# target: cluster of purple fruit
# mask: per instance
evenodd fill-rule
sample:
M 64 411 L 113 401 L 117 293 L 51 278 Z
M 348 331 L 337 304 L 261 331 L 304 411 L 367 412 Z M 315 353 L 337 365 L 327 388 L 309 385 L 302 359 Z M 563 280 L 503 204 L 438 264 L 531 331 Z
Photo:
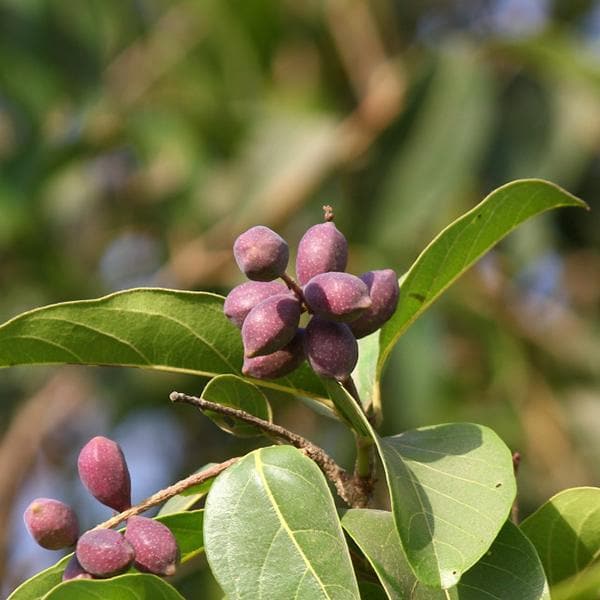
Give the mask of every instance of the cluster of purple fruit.
M 31 535 L 42 547 L 53 550 L 76 546 L 75 553 L 68 564 L 63 575 L 63 580 L 78 579 L 106 578 L 122 573 L 132 565 L 141 571 L 163 576 L 173 575 L 179 558 L 179 551 L 176 540 L 169 528 L 155 520 L 140 516 L 133 516 L 128 519 L 125 533 L 110 529 L 92 529 L 79 537 L 79 526 L 77 516 L 70 506 L 57 500 L 39 497 L 29 505 L 24 514 L 24 521 Z M 126 510 L 131 507 L 131 487 L 129 471 L 122 451 L 117 443 L 104 437 L 95 437 L 88 442 L 80 452 L 78 460 L 78 470 L 81 481 L 95 498 L 105 505 L 119 512 Z
M 224 311 L 229 320 L 241 329 L 244 351 L 243 374 L 260 379 L 272 379 L 286 375 L 295 369 L 306 359 L 317 374 L 344 382 L 355 368 L 358 357 L 358 339 L 378 330 L 392 316 L 398 301 L 399 289 L 396 275 L 392 269 L 370 271 L 357 277 L 344 272 L 347 264 L 348 246 L 346 239 L 331 220 L 330 206 L 326 210 L 326 222 L 310 227 L 299 242 L 296 263 L 297 283 L 285 273 L 289 258 L 288 243 L 275 232 L 264 226 L 255 226 L 240 235 L 234 243 L 234 256 L 241 271 L 251 280 L 234 288 L 225 300 Z M 299 326 L 303 311 L 312 316 L 305 329 Z M 286 285 L 276 281 L 280 277 Z

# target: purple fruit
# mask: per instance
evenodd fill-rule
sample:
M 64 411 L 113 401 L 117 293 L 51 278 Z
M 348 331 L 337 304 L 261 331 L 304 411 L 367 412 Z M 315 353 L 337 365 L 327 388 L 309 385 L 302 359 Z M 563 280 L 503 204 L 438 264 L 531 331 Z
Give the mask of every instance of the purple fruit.
M 94 497 L 102 503 L 119 512 L 128 509 L 131 505 L 131 489 L 130 476 L 124 456 L 118 444 L 108 438 L 97 436 L 90 440 L 80 452 L 78 460 L 78 468 L 80 479 Z
M 174 574 L 179 558 L 179 549 L 175 538 L 170 529 L 158 521 L 149 518 L 138 516 L 133 516 L 128 520 L 125 538 L 135 550 L 135 559 L 134 566 L 141 571 L 161 576 L 169 576 Z
M 345 237 L 339 231 L 333 222 L 326 222 L 310 227 L 299 242 L 296 263 L 296 273 L 300 285 L 304 285 L 317 274 L 333 271 L 343 272 L 347 266 L 348 246 Z
M 90 530 L 83 534 L 77 543 L 76 550 L 77 559 L 84 570 L 96 577 L 105 578 L 122 573 L 132 564 L 135 554 L 133 547 L 118 531 L 107 529 Z
M 372 305 L 367 286 L 363 281 L 354 275 L 338 272 L 328 272 L 314 276 L 305 286 L 303 292 L 309 308 L 317 315 L 327 319 L 342 322 L 347 322 L 358 318 Z
M 62 577 L 62 581 L 65 581 L 77 579 L 93 579 L 93 576 L 89 573 L 82 567 L 77 559 L 76 555 L 73 555 L 67 564 L 64 572 Z
M 24 521 L 31 535 L 39 545 L 47 549 L 56 550 L 72 546 L 76 543 L 79 532 L 78 519 L 72 508 L 61 501 L 47 498 L 39 498 L 32 501 L 24 513 Z
M 244 346 L 245 356 L 252 358 L 256 356 L 270 354 L 280 349 L 292 340 L 297 330 L 301 311 L 298 299 L 290 294 L 286 293 L 269 297 L 252 309 L 244 321 L 242 328 L 242 338 Z
M 304 344 L 305 352 L 310 365 L 317 374 L 341 381 L 345 380 L 351 373 L 356 365 L 358 358 L 358 345 L 348 325 L 326 320 L 319 317 L 313 317 L 307 326 Z
M 287 266 L 289 255 L 288 245 L 282 237 L 267 227 L 263 226 L 255 226 L 240 235 L 236 240 L 233 248 L 235 259 L 240 269 L 249 279 L 257 281 L 271 281 L 283 275 Z
M 224 301 L 224 312 L 228 319 L 235 325 L 240 328 L 249 312 L 258 304 L 269 297 L 278 294 L 287 293 L 287 287 L 282 284 L 274 282 L 260 282 L 250 281 L 234 287 Z
M 303 361 L 305 357 L 303 345 L 304 329 L 299 329 L 293 339 L 285 346 L 281 349 L 271 354 L 251 358 L 245 357 L 242 371 L 244 375 L 260 379 L 274 379 L 285 376 L 298 368 Z
M 381 327 L 391 316 L 394 312 L 397 306 L 399 294 L 399 287 L 396 273 L 390 269 L 370 271 L 361 275 L 360 278 L 367 286 L 372 303 L 370 307 L 364 312 L 360 316 L 357 320 L 353 321 L 350 325 L 352 331 L 357 338 L 361 338 L 372 333 Z

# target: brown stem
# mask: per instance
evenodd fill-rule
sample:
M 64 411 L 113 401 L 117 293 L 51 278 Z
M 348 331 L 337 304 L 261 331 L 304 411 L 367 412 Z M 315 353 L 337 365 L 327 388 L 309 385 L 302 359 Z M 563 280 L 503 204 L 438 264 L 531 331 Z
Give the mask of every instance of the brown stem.
M 319 466 L 328 479 L 332 482 L 341 498 L 351 506 L 363 506 L 365 501 L 363 490 L 364 486 L 351 476 L 341 467 L 321 448 L 303 437 L 276 424 L 261 419 L 241 410 L 211 402 L 201 398 L 173 391 L 170 395 L 170 401 L 175 402 L 184 402 L 192 405 L 203 411 L 208 410 L 240 420 L 255 426 L 271 436 L 285 441 L 302 451 Z
M 281 279 L 285 282 L 288 288 L 293 292 L 300 302 L 304 310 L 311 312 L 308 307 L 302 289 L 294 279 L 286 273 L 281 275 Z
M 327 222 L 331 222 L 333 221 L 335 217 L 333 209 L 334 208 L 330 205 L 324 205 L 322 208 L 324 212 L 324 221 Z
M 94 529 L 107 528 L 111 528 L 117 525 L 131 517 L 146 511 L 150 508 L 164 502 L 174 496 L 193 486 L 215 477 L 238 461 L 240 457 L 235 457 L 197 473 L 193 474 L 164 489 L 160 490 L 140 503 L 128 509 L 97 525 Z
M 511 521 L 516 524 L 520 523 L 519 522 L 519 508 L 518 501 L 517 497 L 516 497 L 512 506 L 511 511 Z M 521 460 L 521 454 L 517 451 L 512 454 L 513 469 L 515 477 L 518 475 L 519 467 Z

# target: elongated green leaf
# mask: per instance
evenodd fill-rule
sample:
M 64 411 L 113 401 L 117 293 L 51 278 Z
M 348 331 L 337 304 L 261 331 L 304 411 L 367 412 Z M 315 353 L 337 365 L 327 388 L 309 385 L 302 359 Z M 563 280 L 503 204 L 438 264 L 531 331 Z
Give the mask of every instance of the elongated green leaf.
M 64 570 L 72 555 L 73 554 L 69 554 L 50 567 L 38 573 L 18 586 L 10 595 L 7 600 L 40 600 L 51 590 L 56 586 L 61 583 Z
M 414 430 L 396 436 L 380 439 L 379 446 L 390 491 L 395 522 L 408 559 L 419 580 L 427 585 L 448 588 L 454 586 L 465 571 L 472 567 L 488 549 L 507 518 L 516 494 L 516 488 L 510 451 L 492 430 L 482 426 L 465 423 L 441 425 Z
M 381 330 L 378 372 L 380 374 L 391 349 L 410 324 L 434 302 L 446 288 L 500 240 L 528 218 L 548 210 L 564 206 L 587 207 L 585 203 L 553 184 L 542 180 L 531 179 L 514 181 L 497 189 L 487 196 L 482 202 L 446 228 L 427 246 L 410 269 L 402 283 L 397 311 Z
M 118 365 L 187 373 L 211 377 L 221 374 L 240 374 L 243 355 L 240 333 L 223 315 L 223 298 L 213 294 L 198 292 L 186 292 L 154 288 L 141 288 L 113 294 L 97 299 L 51 305 L 24 313 L 0 326 L 0 367 L 24 364 L 54 364 L 67 363 L 97 365 Z M 289 376 L 275 381 L 261 381 L 257 384 L 289 393 L 323 398 L 324 392 L 318 378 L 305 364 Z
M 319 598 L 360 598 L 350 558 L 331 494 L 323 475 L 316 465 L 297 450 L 287 445 L 259 449 L 249 454 L 217 478 L 207 498 L 204 533 L 207 556 L 214 575 L 230 600 L 241 598 L 289 598 L 312 600 Z
M 409 562 L 418 579 L 426 585 L 449 588 L 487 551 L 508 516 L 516 491 L 511 452 L 493 431 L 485 427 L 468 423 L 448 424 L 414 430 L 393 437 L 381 438 L 376 434 L 357 404 L 337 382 L 323 380 L 336 407 L 341 407 L 345 417 L 361 435 L 369 435 L 374 441 L 386 475 L 396 527 Z
M 87 598 L 100 598 L 104 600 L 185 600 L 174 587 L 155 575 L 136 573 L 130 573 L 104 580 L 74 580 L 60 584 L 43 597 L 43 600 L 81 600 Z
M 161 508 L 158 513 L 159 517 L 186 511 L 192 507 L 203 497 L 207 494 L 215 479 L 216 478 L 212 478 L 200 484 L 188 488 L 183 492 L 169 499 Z M 208 463 L 196 471 L 197 474 L 215 465 L 217 463 Z
M 219 404 L 244 411 L 262 419 L 271 422 L 272 418 L 272 413 L 270 405 L 263 391 L 255 385 L 235 375 L 223 375 L 214 378 L 207 384 L 202 393 L 203 399 Z M 203 411 L 205 415 L 209 417 L 222 429 L 239 437 L 248 437 L 263 436 L 263 431 L 245 422 L 235 419 L 226 417 L 220 414 L 210 411 Z
M 443 591 L 426 587 L 416 580 L 405 558 L 399 538 L 395 529 L 393 517 L 390 512 L 366 509 L 353 509 L 346 512 L 342 519 L 342 525 L 369 560 L 380 580 L 390 600 L 401 600 L 407 598 L 418 600 L 479 600 L 484 597 L 515 600 L 549 600 L 548 588 L 543 569 L 534 547 L 522 533 L 511 522 L 506 522 L 486 555 L 468 571 L 464 575 L 456 587 Z
M 355 369 L 352 374 L 353 379 L 356 385 L 363 408 L 368 412 L 373 404 L 379 408 L 379 387 L 376 379 L 377 365 L 380 350 L 379 341 L 380 332 L 377 331 L 357 341 L 359 345 L 359 359 Z
M 537 549 L 545 569 L 549 582 L 553 585 L 575 575 L 585 569 L 600 556 L 600 488 L 592 487 L 580 487 L 562 491 L 550 499 L 521 524 L 521 528 Z
M 187 561 L 203 551 L 204 547 L 203 534 L 204 510 L 199 508 L 199 510 L 176 513 L 162 516 L 157 519 L 168 527 L 176 538 L 179 547 L 181 560 L 182 563 Z

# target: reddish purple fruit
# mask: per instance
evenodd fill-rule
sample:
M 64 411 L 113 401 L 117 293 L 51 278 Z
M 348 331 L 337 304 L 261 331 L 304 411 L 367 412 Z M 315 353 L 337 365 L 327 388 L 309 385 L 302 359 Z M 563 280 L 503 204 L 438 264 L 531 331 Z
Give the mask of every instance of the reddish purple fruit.
M 65 581 L 77 579 L 93 579 L 93 576 L 89 573 L 82 567 L 77 559 L 75 553 L 68 562 L 62 577 L 62 581 Z
M 71 507 L 61 501 L 45 498 L 39 498 L 32 501 L 25 511 L 24 516 L 25 523 L 31 535 L 39 545 L 47 549 L 56 550 L 72 546 L 76 543 L 79 532 L 78 519 Z
M 360 276 L 360 278 L 367 286 L 372 303 L 370 307 L 361 314 L 359 318 L 351 323 L 350 327 L 352 331 L 357 338 L 361 338 L 372 333 L 381 327 L 391 316 L 394 312 L 398 304 L 399 290 L 398 280 L 394 271 L 390 269 L 370 271 Z
M 242 373 L 247 376 L 259 379 L 275 379 L 287 375 L 299 367 L 305 358 L 303 343 L 304 333 L 304 329 L 299 329 L 293 339 L 285 346 L 272 354 L 250 358 L 246 357 L 243 364 Z
M 333 222 L 326 222 L 310 227 L 299 242 L 296 263 L 296 273 L 300 285 L 304 285 L 317 274 L 333 271 L 343 272 L 346 268 L 348 255 L 348 245 L 344 236 L 339 231 Z
M 80 452 L 78 460 L 78 468 L 80 479 L 94 497 L 102 503 L 119 512 L 128 509 L 131 505 L 131 489 L 130 476 L 125 459 L 120 447 L 116 442 L 101 436 L 97 436 L 90 440 Z
M 342 322 L 352 321 L 360 317 L 371 305 L 371 300 L 367 286 L 360 278 L 350 274 L 339 272 L 328 272 L 314 276 L 305 286 L 303 291 L 307 304 L 314 313 L 326 319 Z
M 134 566 L 141 571 L 161 576 L 169 576 L 174 574 L 179 558 L 179 549 L 175 538 L 168 527 L 156 520 L 140 516 L 133 516 L 128 520 L 125 538 L 135 550 Z
M 270 354 L 280 349 L 288 343 L 294 336 L 298 327 L 301 311 L 299 302 L 296 297 L 286 293 L 269 297 L 252 309 L 244 321 L 242 328 L 242 338 L 244 346 L 245 356 L 252 358 L 257 356 Z
M 289 258 L 289 250 L 287 242 L 279 235 L 267 227 L 263 226 L 255 226 L 240 235 L 236 240 L 233 248 L 235 259 L 240 269 L 249 279 L 257 281 L 271 281 L 284 274 Z
M 326 377 L 333 378 L 339 381 L 344 381 L 352 372 L 358 360 L 358 345 L 348 325 L 326 320 L 319 317 L 313 317 L 307 326 L 304 344 L 305 352 L 310 365 L 317 374 Z
M 114 530 L 103 529 L 89 531 L 83 534 L 77 543 L 76 550 L 76 556 L 82 568 L 87 572 L 98 578 L 106 578 L 124 572 L 133 562 L 135 555 L 134 549 L 121 533 Z
M 251 281 L 239 285 L 232 289 L 225 300 L 224 307 L 224 312 L 228 319 L 235 325 L 240 328 L 249 312 L 258 304 L 269 297 L 278 294 L 286 293 L 287 289 L 285 285 L 275 282 L 261 282 Z

